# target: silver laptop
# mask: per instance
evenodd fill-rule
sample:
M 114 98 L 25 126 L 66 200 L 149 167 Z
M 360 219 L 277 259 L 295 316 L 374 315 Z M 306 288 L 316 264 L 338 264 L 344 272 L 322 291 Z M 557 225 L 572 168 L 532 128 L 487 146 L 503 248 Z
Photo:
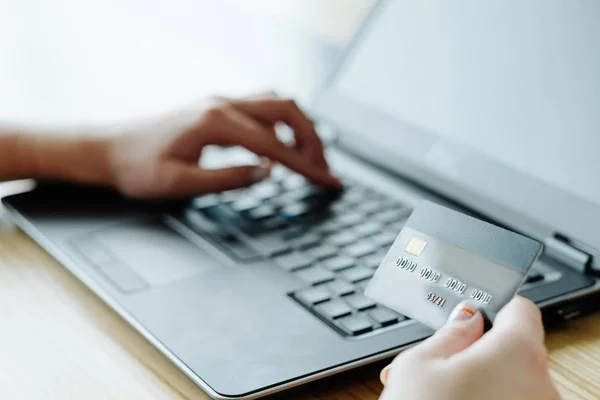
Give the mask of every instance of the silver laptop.
M 277 170 L 272 179 L 249 189 L 198 198 L 184 204 L 150 205 L 125 201 L 114 192 L 50 184 L 3 200 L 17 223 L 144 336 L 209 395 L 221 399 L 253 399 L 391 356 L 431 334 L 431 330 L 364 297 L 362 291 L 416 203 L 425 198 L 459 209 L 543 241 L 546 249 L 520 293 L 540 304 L 547 324 L 572 318 L 595 309 L 600 299 L 595 271 L 599 269 L 600 229 L 600 45 L 600 2 L 593 0 L 412 1 L 388 0 L 376 5 L 312 110 L 322 120 L 338 129 L 338 136 L 329 153 L 333 167 L 348 183 L 343 193 L 315 187 L 288 171 Z

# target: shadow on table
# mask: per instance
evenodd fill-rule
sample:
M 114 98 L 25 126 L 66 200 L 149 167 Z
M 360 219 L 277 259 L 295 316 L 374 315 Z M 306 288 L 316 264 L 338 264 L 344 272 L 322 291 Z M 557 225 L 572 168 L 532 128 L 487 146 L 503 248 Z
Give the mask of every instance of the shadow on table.
M 374 363 L 313 382 L 264 398 L 268 400 L 343 400 L 347 399 L 373 400 L 378 399 L 383 387 L 379 380 L 379 374 L 382 368 L 386 366 L 393 359 L 392 358 Z

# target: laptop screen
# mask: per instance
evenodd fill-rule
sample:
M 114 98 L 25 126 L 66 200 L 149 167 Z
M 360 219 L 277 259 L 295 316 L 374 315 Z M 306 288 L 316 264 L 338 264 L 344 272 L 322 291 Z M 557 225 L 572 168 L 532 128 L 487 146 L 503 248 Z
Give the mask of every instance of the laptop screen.
M 596 212 L 600 210 L 600 40 L 600 2 L 596 0 L 497 0 L 492 1 L 460 0 L 450 2 L 443 0 L 393 0 L 382 2 L 363 28 L 323 97 L 320 108 L 343 127 L 359 130 L 365 142 L 380 149 L 398 149 L 397 154 L 405 158 L 417 155 L 412 161 L 442 170 L 444 175 L 468 183 L 469 174 L 448 158 L 460 159 L 462 155 L 500 165 L 516 174 L 545 184 L 580 200 Z M 409 128 L 411 135 L 402 133 L 399 127 Z M 518 185 L 511 188 L 509 181 L 506 190 L 518 190 Z M 481 192 L 493 193 L 482 185 Z
M 596 0 L 559 1 L 538 0 L 460 1 L 388 1 L 387 7 L 356 49 L 353 59 L 337 78 L 338 90 L 349 97 L 392 115 L 406 123 L 458 142 L 520 171 L 534 176 L 600 205 L 600 23 L 600 2 Z M 375 133 L 375 140 L 389 142 L 391 138 Z M 590 176 L 597 177 L 597 182 L 590 182 Z

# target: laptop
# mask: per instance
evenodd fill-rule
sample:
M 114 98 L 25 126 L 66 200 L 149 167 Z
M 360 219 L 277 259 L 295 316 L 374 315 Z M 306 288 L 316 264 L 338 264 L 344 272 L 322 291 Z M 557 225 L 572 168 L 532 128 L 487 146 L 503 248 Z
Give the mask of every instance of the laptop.
M 136 329 L 210 396 L 219 399 L 253 399 L 392 356 L 432 334 L 431 330 L 366 298 L 361 293 L 415 205 L 426 199 L 458 209 L 542 241 L 546 249 L 523 286 L 520 294 L 540 304 L 546 323 L 568 320 L 596 309 L 600 300 L 600 286 L 594 272 L 600 268 L 600 157 L 600 78 L 600 27 L 595 18 L 600 12 L 600 2 L 582 0 L 563 2 L 505 0 L 493 2 L 388 0 L 377 3 L 313 107 L 314 116 L 335 128 L 337 135 L 328 152 L 332 166 L 347 182 L 343 192 L 314 187 L 299 176 L 278 167 L 271 179 L 248 189 L 203 196 L 184 203 L 150 204 L 128 202 L 110 191 L 61 185 L 41 185 L 36 190 L 3 199 L 15 222 Z

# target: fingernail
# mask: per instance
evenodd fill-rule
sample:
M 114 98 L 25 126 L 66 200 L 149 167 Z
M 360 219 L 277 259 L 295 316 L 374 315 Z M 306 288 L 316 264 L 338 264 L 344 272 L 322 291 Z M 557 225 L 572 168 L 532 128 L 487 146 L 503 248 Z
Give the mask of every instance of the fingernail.
M 385 387 L 388 377 L 391 366 L 391 364 L 389 364 L 381 370 L 380 375 L 380 380 L 381 382 Z
M 448 321 L 463 321 L 468 320 L 474 317 L 478 313 L 478 309 L 477 304 L 474 300 L 470 299 L 466 299 L 468 300 L 464 300 L 455 307 L 449 316 Z
M 262 166 L 259 166 L 254 168 L 251 172 L 251 176 L 250 177 L 253 182 L 257 182 L 261 181 L 265 179 L 269 176 L 270 172 L 270 169 Z
M 262 157 L 260 158 L 259 167 L 269 170 L 272 168 L 273 164 L 272 160 L 266 157 Z

